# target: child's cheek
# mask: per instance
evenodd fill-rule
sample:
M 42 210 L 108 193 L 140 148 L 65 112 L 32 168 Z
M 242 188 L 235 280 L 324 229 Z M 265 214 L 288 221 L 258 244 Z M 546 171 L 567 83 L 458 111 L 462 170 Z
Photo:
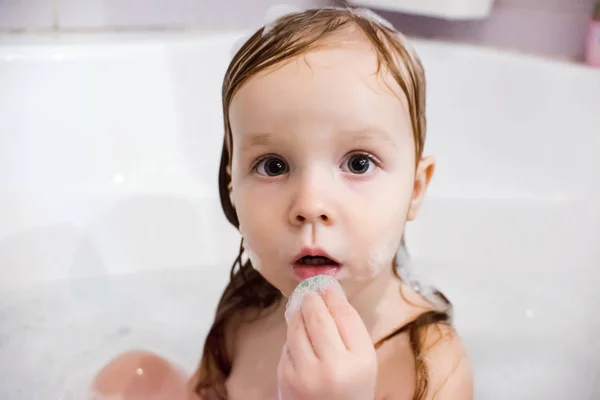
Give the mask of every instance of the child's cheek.
M 245 254 L 251 262 L 252 266 L 255 270 L 260 271 L 261 267 L 261 261 L 249 242 L 248 237 L 244 228 L 240 223 L 239 231 L 243 239 L 243 245 Z
M 250 246 L 246 244 L 244 247 L 245 247 L 245 252 L 252 265 L 252 266 L 255 270 L 260 271 L 262 263 L 261 262 L 257 255 Z
M 366 272 L 371 278 L 377 275 L 385 268 L 389 268 L 392 263 L 398 249 L 399 244 L 397 242 L 396 238 L 379 241 L 373 244 L 369 252 L 366 267 Z
M 365 233 L 360 237 L 355 238 L 355 246 L 356 252 L 353 256 L 360 262 L 354 264 L 352 274 L 355 279 L 361 281 L 365 281 L 370 280 L 376 277 L 384 270 L 392 268 L 396 255 L 400 247 L 403 230 L 401 228 L 402 222 L 393 223 L 387 222 L 388 227 L 381 229 L 374 229 Z

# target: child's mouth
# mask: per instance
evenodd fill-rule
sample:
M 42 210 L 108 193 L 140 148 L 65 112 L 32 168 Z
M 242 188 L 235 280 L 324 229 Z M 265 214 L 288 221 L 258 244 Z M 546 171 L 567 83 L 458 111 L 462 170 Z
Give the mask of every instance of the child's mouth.
M 327 257 L 323 256 L 303 256 L 295 262 L 295 266 L 299 267 L 308 266 L 330 266 L 332 267 L 339 266 L 339 263 L 336 262 Z
M 331 258 L 323 251 L 319 249 L 304 249 L 297 257 L 292 265 L 293 267 L 294 275 L 298 278 L 302 280 L 318 275 L 325 274 L 335 276 L 342 266 L 342 264 Z

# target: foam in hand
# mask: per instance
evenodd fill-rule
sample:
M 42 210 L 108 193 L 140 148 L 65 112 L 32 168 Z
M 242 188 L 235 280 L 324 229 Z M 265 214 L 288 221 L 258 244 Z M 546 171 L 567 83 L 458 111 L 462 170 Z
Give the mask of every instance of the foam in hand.
M 325 291 L 329 289 L 338 290 L 343 293 L 341 286 L 337 280 L 332 276 L 323 274 L 308 278 L 301 282 L 295 289 L 291 296 L 290 296 L 286 305 L 285 317 L 288 321 L 296 311 L 300 310 L 304 296 L 310 293 L 315 293 L 321 295 L 325 293 Z

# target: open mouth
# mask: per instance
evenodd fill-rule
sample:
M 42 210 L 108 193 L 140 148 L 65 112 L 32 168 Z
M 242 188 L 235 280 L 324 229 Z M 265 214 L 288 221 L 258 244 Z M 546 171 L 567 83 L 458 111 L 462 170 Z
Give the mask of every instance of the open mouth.
M 305 266 L 317 267 L 322 266 L 339 266 L 339 263 L 325 256 L 311 256 L 307 255 L 300 258 L 295 262 L 295 265 L 300 267 Z
M 319 248 L 314 248 L 304 247 L 296 257 L 292 265 L 293 265 L 294 274 L 298 279 L 303 280 L 317 275 L 324 274 L 335 276 L 342 267 L 342 264 L 338 261 L 332 258 L 326 252 Z

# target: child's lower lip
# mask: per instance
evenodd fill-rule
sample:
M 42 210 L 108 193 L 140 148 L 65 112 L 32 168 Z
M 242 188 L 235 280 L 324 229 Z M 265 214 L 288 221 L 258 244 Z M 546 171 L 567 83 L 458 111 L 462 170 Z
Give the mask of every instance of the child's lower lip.
M 294 265 L 293 267 L 294 275 L 298 278 L 302 280 L 315 276 L 319 275 L 324 274 L 335 276 L 342 267 L 341 265 L 334 265 L 312 266 L 302 266 Z

